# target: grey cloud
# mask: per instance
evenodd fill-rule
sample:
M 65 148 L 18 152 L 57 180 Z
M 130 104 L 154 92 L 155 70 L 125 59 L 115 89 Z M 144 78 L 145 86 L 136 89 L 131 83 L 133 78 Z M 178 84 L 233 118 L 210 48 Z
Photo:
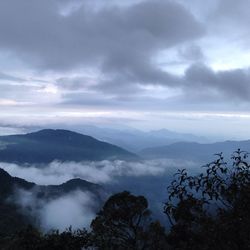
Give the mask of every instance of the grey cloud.
M 1 83 L 0 81 L 0 99 L 4 99 L 12 101 L 23 105 L 24 104 L 29 105 L 27 104 L 37 103 L 38 100 L 39 105 L 43 100 L 47 101 L 47 100 L 46 96 L 41 94 L 47 86 L 43 84 L 33 84 L 35 85 L 23 83 L 22 84 L 13 82 L 9 83 Z
M 66 69 L 71 69 L 80 65 L 96 67 L 107 74 L 119 71 L 129 74 L 143 82 L 148 75 L 144 76 L 145 71 L 151 72 L 148 81 L 156 81 L 154 75 L 165 81 L 164 73 L 151 64 L 153 56 L 161 50 L 166 49 L 177 44 L 200 37 L 203 33 L 203 28 L 185 8 L 172 1 L 156 2 L 147 1 L 125 7 L 115 6 L 109 6 L 96 10 L 87 5 L 83 5 L 76 11 L 67 16 L 59 15 L 58 1 L 47 0 L 36 2 L 29 0 L 24 3 L 14 0 L 9 1 L 0 3 L 0 31 L 3 35 L 0 44 L 1 48 L 14 52 L 20 57 L 29 62 L 34 66 L 51 70 Z
M 126 61 L 129 55 L 125 55 L 120 57 L 120 62 L 122 62 L 122 65 L 116 64 L 108 67 L 109 71 L 112 67 L 113 72 L 112 77 L 110 82 L 114 82 L 117 84 L 120 82 L 131 84 L 135 84 L 148 85 L 146 84 L 155 85 L 162 85 L 171 86 L 175 85 L 179 78 L 169 73 L 151 65 L 146 58 L 142 60 L 141 57 L 134 58 L 130 63 L 131 57 Z M 119 59 L 116 59 L 115 62 L 119 62 Z M 123 64 L 125 61 L 125 65 Z M 121 60 L 125 59 L 124 61 Z
M 68 93 L 64 94 L 62 100 L 61 105 L 67 105 L 65 106 L 72 105 L 76 105 L 87 106 L 91 107 L 91 106 L 100 108 L 103 107 L 107 107 L 107 106 L 111 107 L 113 106 L 115 101 L 114 98 L 105 96 L 101 96 L 95 93 L 87 93 L 80 91 L 82 92 L 74 93 Z
M 126 95 L 129 100 L 131 97 L 143 94 L 145 92 L 143 88 L 146 85 L 153 85 L 174 86 L 178 85 L 179 81 L 179 77 L 169 73 L 160 69 L 151 67 L 148 63 L 140 62 L 136 63 L 137 59 L 130 63 L 128 59 L 127 63 L 127 67 L 122 69 L 119 64 L 104 70 L 111 72 L 102 77 L 95 78 L 87 77 L 76 77 L 68 78 L 70 77 L 61 78 L 56 81 L 56 85 L 60 88 L 71 91 L 79 92 L 77 94 L 67 93 L 63 95 L 67 98 L 74 95 L 80 97 L 79 91 L 101 92 L 111 96 L 119 96 L 119 98 Z M 87 99 L 89 99 L 87 95 Z
M 192 44 L 190 45 L 185 47 L 178 50 L 179 54 L 179 56 L 185 60 L 192 61 L 202 61 L 206 58 L 205 57 L 202 51 L 201 47 L 200 47 L 197 45 Z
M 225 39 L 226 38 L 227 43 L 236 44 L 238 48 L 242 47 L 245 50 L 247 47 L 249 49 L 250 34 L 249 29 L 250 17 L 249 13 L 250 5 L 250 1 L 246 0 L 236 0 L 238 1 L 230 0 L 217 0 L 217 7 L 214 12 L 211 13 L 207 21 L 208 22 L 207 26 L 211 26 L 209 31 L 216 37 L 220 36 Z
M 185 76 L 186 86 L 185 84 L 186 89 L 190 89 L 190 91 L 212 91 L 213 95 L 215 90 L 217 93 L 217 97 L 219 97 L 225 101 L 225 98 L 230 101 L 229 97 L 230 98 L 234 98 L 243 101 L 249 102 L 250 98 L 250 69 L 240 69 L 221 71 L 215 72 L 210 68 L 204 65 L 192 65 L 186 72 Z
M 154 61 L 156 55 L 165 50 L 187 41 L 191 41 L 200 37 L 204 34 L 204 27 L 194 18 L 190 12 L 177 2 L 169 1 L 143 1 L 125 6 L 110 4 L 106 6 L 100 5 L 96 8 L 97 3 L 83 2 L 65 15 L 60 14 L 66 2 L 48 0 L 36 2 L 29 0 L 23 4 L 16 0 L 11 0 L 7 2 L 0 2 L 0 31 L 3 35 L 0 44 L 0 48 L 13 53 L 30 64 L 33 69 L 55 71 L 80 70 L 82 72 L 87 69 L 94 69 L 99 77 L 93 78 L 82 75 L 75 77 L 61 77 L 54 81 L 55 85 L 65 91 L 62 93 L 63 103 L 74 104 L 88 102 L 94 104 L 112 102 L 114 97 L 122 101 L 128 101 L 132 98 L 145 94 L 144 85 L 161 85 L 174 87 L 179 85 L 180 78 L 161 69 Z M 95 92 L 99 94 L 91 101 L 89 96 L 93 97 Z M 12 96 L 11 92 L 6 90 L 7 95 Z M 87 99 L 80 100 L 81 96 Z M 78 92 L 77 94 L 67 92 Z
M 174 102 L 172 106 L 181 106 L 185 104 L 186 97 L 188 96 L 188 102 L 198 101 L 198 103 L 207 103 L 212 102 L 218 103 L 223 102 L 227 103 L 232 101 L 249 102 L 250 98 L 250 69 L 236 69 L 232 70 L 216 71 L 204 64 L 200 63 L 195 63 L 186 69 L 184 76 L 180 76 L 169 74 L 164 75 L 166 81 L 159 81 L 154 83 L 168 89 L 173 90 L 180 90 L 179 94 L 168 98 L 160 98 L 156 96 L 149 96 L 150 90 L 143 89 L 143 85 L 138 84 L 129 80 L 130 77 L 123 76 L 123 85 L 118 85 L 119 81 L 118 77 L 113 81 L 106 82 L 95 87 L 96 91 L 112 94 L 114 95 L 109 95 L 102 96 L 100 92 L 93 95 L 86 93 L 77 93 L 65 94 L 63 99 L 65 104 L 71 104 L 94 105 L 107 107 L 132 108 L 134 107 L 146 109 L 148 108 L 152 109 L 164 107 L 164 103 L 169 105 Z M 147 77 L 153 79 L 153 75 Z M 127 80 L 130 83 L 125 84 Z
M 215 74 L 212 69 L 202 64 L 194 64 L 187 69 L 185 73 L 185 77 L 188 83 L 190 84 L 188 87 L 192 88 L 191 84 L 194 87 L 199 86 L 204 87 L 211 87 L 211 85 L 214 85 L 216 81 L 216 77 Z
M 130 85 L 123 87 L 115 86 L 116 89 L 102 90 L 108 92 L 109 90 L 109 95 L 100 93 L 95 94 L 87 93 L 75 93 L 65 94 L 62 101 L 61 105 L 67 106 L 76 105 L 91 108 L 98 108 L 99 111 L 104 110 L 110 110 L 118 112 L 120 111 L 124 111 L 126 112 L 130 110 L 137 111 L 156 111 L 169 109 L 171 107 L 173 110 L 173 101 L 175 101 L 174 105 L 179 107 L 178 101 L 182 101 L 181 97 L 169 98 L 160 98 L 156 96 L 149 96 L 149 91 L 144 90 L 146 89 L 141 89 L 137 86 Z M 133 118 L 134 122 L 136 120 L 141 120 Z M 122 119 L 121 117 L 117 119 Z M 117 90 L 117 92 L 114 91 Z
M 74 91 L 87 89 L 91 86 L 96 85 L 98 81 L 99 80 L 93 77 L 81 76 L 77 76 L 79 77 L 64 77 L 57 79 L 55 84 L 59 87 L 66 90 Z
M 20 82 L 25 82 L 26 80 L 22 78 L 17 77 L 7 74 L 6 74 L 2 72 L 0 72 L 0 80 L 2 80 L 14 82 L 18 82 L 22 83 Z
M 250 15 L 249 17 L 250 2 L 245 0 L 236 0 L 238 1 L 230 0 L 219 0 L 218 8 L 217 8 L 215 13 L 216 19 L 225 20 L 231 24 L 233 23 L 238 24 L 240 24 L 248 28 L 249 27 Z
M 29 97 L 33 96 L 32 90 L 38 90 L 39 88 L 32 86 L 23 84 L 21 85 L 14 84 L 0 83 L 1 92 L 0 93 L 0 98 L 5 98 L 12 99 L 16 101 L 23 101 L 29 99 Z

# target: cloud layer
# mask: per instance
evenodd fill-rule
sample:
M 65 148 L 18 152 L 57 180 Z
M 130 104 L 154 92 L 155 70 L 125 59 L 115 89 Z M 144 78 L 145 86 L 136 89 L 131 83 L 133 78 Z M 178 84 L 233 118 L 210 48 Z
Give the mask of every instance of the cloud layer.
M 36 190 L 27 191 L 21 189 L 16 191 L 15 195 L 9 199 L 9 203 L 10 201 L 20 206 L 21 212 L 26 215 L 32 218 L 42 230 L 47 231 L 53 230 L 58 230 L 63 231 L 67 229 L 72 225 L 72 229 L 78 229 L 89 228 L 91 222 L 95 217 L 96 211 L 92 208 L 95 207 L 96 203 L 92 194 L 87 192 L 77 191 L 72 192 L 58 197 L 50 200 L 46 200 L 40 197 L 37 197 Z
M 56 161 L 44 166 L 38 166 L 34 165 L 26 166 L 20 166 L 15 164 L 3 163 L 0 164 L 3 169 L 7 171 L 10 175 L 19 177 L 31 182 L 42 185 L 52 185 L 61 184 L 71 179 L 79 178 L 95 183 L 104 183 L 115 182 L 115 177 L 128 176 L 154 176 L 161 175 L 165 173 L 169 170 L 168 166 L 180 166 L 184 163 L 169 160 L 145 161 L 139 162 L 111 161 L 106 160 L 99 162 L 84 162 L 80 163 L 72 162 L 64 162 L 64 163 Z

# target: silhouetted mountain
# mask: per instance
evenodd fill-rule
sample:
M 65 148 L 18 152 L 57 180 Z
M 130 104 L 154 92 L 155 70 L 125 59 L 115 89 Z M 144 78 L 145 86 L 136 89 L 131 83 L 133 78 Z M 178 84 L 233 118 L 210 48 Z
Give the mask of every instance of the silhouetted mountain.
M 99 141 L 92 137 L 69 131 L 65 130 L 57 130 L 48 129 L 24 135 L 18 135 L 4 136 L 0 137 L 0 161 L 5 162 L 28 163 L 48 163 L 54 160 L 67 161 L 103 160 L 106 159 L 124 159 L 128 160 L 137 158 L 137 156 L 117 146 L 105 142 Z
M 61 197 L 74 191 L 81 191 L 91 193 L 95 198 L 97 204 L 102 202 L 102 196 L 104 192 L 103 188 L 99 185 L 91 183 L 87 181 L 79 179 L 74 179 L 60 185 L 51 185 L 47 186 L 37 185 L 34 183 L 28 182 L 23 179 L 11 176 L 4 170 L 0 168 L 0 230 L 0 234 L 7 234 L 11 233 L 24 227 L 28 224 L 33 223 L 33 219 L 31 216 L 27 216 L 28 213 L 24 213 L 19 206 L 15 201 L 17 192 L 19 190 L 32 192 L 37 198 L 49 201 L 59 197 Z
M 213 158 L 213 154 L 222 152 L 226 157 L 230 157 L 233 152 L 239 148 L 248 152 L 250 152 L 250 139 L 245 141 L 230 141 L 220 142 L 208 144 L 193 143 L 187 142 L 181 142 L 168 145 L 162 147 L 148 148 L 141 151 L 140 154 L 142 157 L 150 159 L 161 158 L 165 158 L 185 160 L 190 160 L 206 162 L 206 163 Z

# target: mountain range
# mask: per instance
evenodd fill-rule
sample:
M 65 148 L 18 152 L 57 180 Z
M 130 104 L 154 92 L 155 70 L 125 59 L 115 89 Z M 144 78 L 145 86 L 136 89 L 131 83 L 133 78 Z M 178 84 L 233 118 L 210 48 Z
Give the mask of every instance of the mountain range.
M 88 135 L 85 135 L 67 130 L 57 129 L 45 129 L 36 132 L 18 135 L 0 136 L 0 162 L 16 163 L 21 164 L 46 164 L 56 160 L 64 162 L 71 161 L 77 162 L 86 161 L 114 160 L 118 159 L 128 161 L 136 161 L 142 159 L 156 159 L 163 158 L 183 160 L 189 160 L 206 162 L 210 160 L 214 154 L 222 152 L 229 157 L 231 153 L 239 148 L 250 152 L 250 140 L 242 141 L 228 141 L 212 143 L 203 143 L 187 141 L 180 141 L 172 143 L 165 138 L 176 138 L 172 140 L 181 140 L 185 134 L 183 135 L 166 130 L 150 131 L 151 135 L 156 138 L 160 138 L 167 143 L 161 146 L 151 147 L 146 147 L 149 143 L 149 137 L 145 138 L 148 142 L 144 144 L 145 148 L 139 151 L 135 150 L 136 154 L 120 147 L 103 141 L 98 140 Z M 136 140 L 136 136 L 133 137 L 132 132 L 126 135 L 128 140 Z M 186 134 L 189 139 L 195 139 L 192 135 Z M 124 133 L 122 137 L 126 137 Z
M 115 128 L 111 127 L 89 125 L 87 124 L 75 125 L 63 124 L 51 124 L 49 128 L 56 130 L 60 128 L 64 130 L 72 130 L 78 133 L 91 136 L 98 140 L 106 142 L 123 148 L 131 152 L 137 153 L 145 148 L 169 145 L 173 143 L 182 141 L 191 142 L 207 143 L 216 141 L 214 138 L 207 138 L 203 136 L 199 136 L 194 134 L 177 132 L 168 129 L 162 128 L 164 129 L 145 131 L 120 125 Z M 8 133 L 17 134 L 18 132 L 21 134 L 25 133 L 29 133 L 45 129 L 47 129 L 41 126 L 37 126 L 15 127 L 10 130 L 6 130 L 6 127 L 0 127 L 0 134 L 5 135 Z
M 176 132 L 166 129 L 154 130 L 148 131 L 144 131 L 132 128 L 121 128 L 119 129 L 94 126 L 82 125 L 84 126 L 78 126 L 74 128 L 74 130 L 84 134 L 90 135 L 100 140 L 116 145 L 132 152 L 136 153 L 143 149 L 147 147 L 152 147 L 163 146 L 182 141 L 195 142 L 205 143 L 209 141 L 206 137 L 198 136 L 188 133 L 182 133 Z

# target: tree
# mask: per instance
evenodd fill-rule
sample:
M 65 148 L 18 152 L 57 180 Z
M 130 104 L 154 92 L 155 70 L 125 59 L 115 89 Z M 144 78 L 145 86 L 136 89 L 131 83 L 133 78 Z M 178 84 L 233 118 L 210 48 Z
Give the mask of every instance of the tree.
M 125 191 L 124 192 L 116 194 L 110 197 L 91 225 L 93 233 L 94 242 L 99 249 L 107 249 L 111 250 L 127 249 L 133 250 L 134 249 L 167 249 L 165 248 L 153 248 L 153 245 L 157 246 L 155 241 L 158 237 L 162 242 L 166 243 L 164 230 L 159 223 L 152 223 L 150 216 L 151 212 L 148 208 L 148 201 L 142 196 L 135 196 Z M 153 240 L 152 236 L 154 231 L 155 237 Z
M 14 235 L 5 242 L 4 246 L 1 245 L 1 249 L 10 250 L 42 250 L 41 245 L 42 247 L 42 234 L 36 229 L 32 226 L 30 225 L 25 229 L 20 231 L 16 234 Z
M 85 229 L 81 230 L 79 229 L 75 231 L 73 231 L 71 227 L 61 233 L 57 230 L 51 232 L 44 235 L 43 249 L 50 250 L 70 250 L 72 249 L 77 250 L 81 250 L 84 248 L 82 247 L 87 247 L 89 243 L 89 234 Z

